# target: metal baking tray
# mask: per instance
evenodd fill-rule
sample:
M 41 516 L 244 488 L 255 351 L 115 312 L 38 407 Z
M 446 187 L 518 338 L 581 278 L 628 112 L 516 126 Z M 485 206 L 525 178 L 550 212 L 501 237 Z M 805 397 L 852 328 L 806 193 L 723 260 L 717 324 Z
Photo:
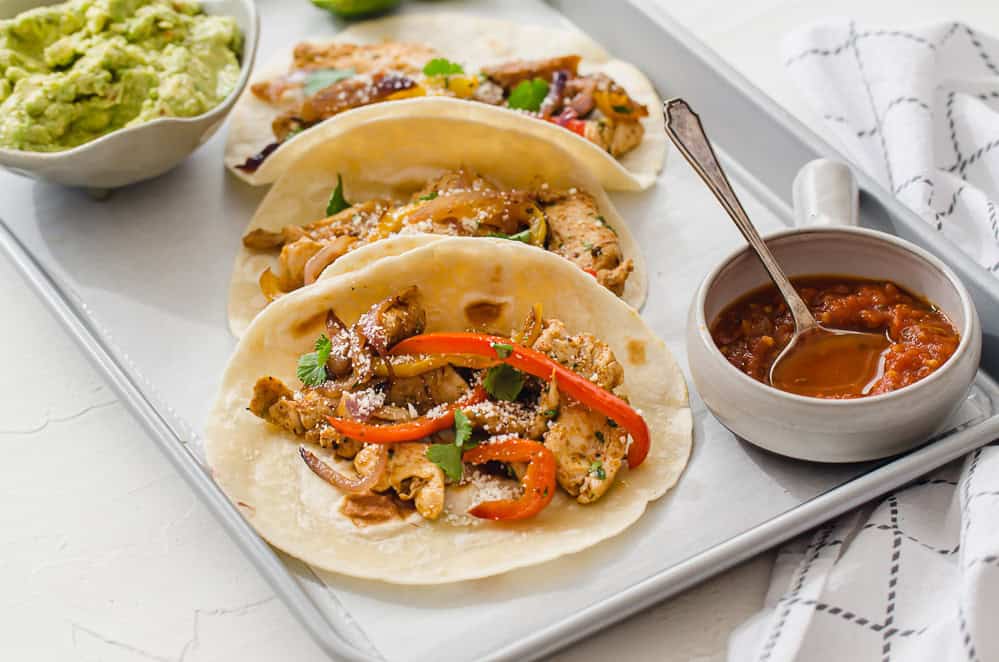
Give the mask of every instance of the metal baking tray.
M 943 435 L 919 449 L 887 461 L 850 465 L 821 465 L 779 458 L 737 439 L 709 415 L 694 391 L 695 450 L 679 485 L 623 534 L 579 554 L 493 578 L 437 587 L 400 587 L 319 573 L 264 544 L 216 486 L 203 462 L 199 435 L 233 341 L 226 328 L 225 301 L 230 269 L 245 225 L 262 193 L 227 176 L 222 167 L 223 131 L 174 171 L 97 201 L 80 192 L 0 172 L 0 246 L 83 349 L 154 440 L 322 648 L 338 660 L 532 659 L 544 656 L 998 437 L 999 389 L 988 373 L 997 367 L 996 339 L 999 335 L 999 284 L 861 174 L 863 224 L 910 237 L 948 262 L 975 294 L 987 339 L 984 365 L 973 391 Z M 472 3 L 410 3 L 409 11 L 463 10 L 554 26 L 572 20 L 618 55 L 635 63 L 651 76 L 663 97 L 682 95 L 698 110 L 715 140 L 750 215 L 764 232 L 790 225 L 790 185 L 796 169 L 816 156 L 837 156 L 829 146 L 782 111 L 647 0 L 609 4 L 604 0 L 481 2 Z M 672 158 L 654 190 L 611 196 L 647 251 L 651 283 L 644 317 L 685 365 L 683 331 L 690 298 L 703 275 L 742 239 L 685 162 Z M 335 31 L 335 24 L 305 2 L 261 1 L 261 57 L 301 37 Z

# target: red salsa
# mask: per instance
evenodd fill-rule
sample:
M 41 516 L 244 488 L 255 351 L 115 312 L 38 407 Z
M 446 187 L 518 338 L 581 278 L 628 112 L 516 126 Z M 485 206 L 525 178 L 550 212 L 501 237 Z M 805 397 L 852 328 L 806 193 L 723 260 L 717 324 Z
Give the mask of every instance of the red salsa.
M 805 380 L 801 389 L 789 388 L 783 389 L 804 395 L 831 398 L 851 398 L 884 393 L 904 387 L 926 377 L 938 368 L 956 351 L 961 336 L 949 319 L 931 303 L 905 290 L 891 281 L 877 281 L 841 276 L 805 276 L 791 279 L 793 284 L 819 323 L 827 328 L 885 334 L 887 339 L 869 378 L 861 387 L 839 390 L 809 390 Z M 771 364 L 794 334 L 794 323 L 790 313 L 774 286 L 770 285 L 749 292 L 725 308 L 712 323 L 711 332 L 715 343 L 731 364 L 756 380 L 769 384 Z M 850 360 L 841 355 L 818 360 L 813 367 L 815 371 L 838 369 Z

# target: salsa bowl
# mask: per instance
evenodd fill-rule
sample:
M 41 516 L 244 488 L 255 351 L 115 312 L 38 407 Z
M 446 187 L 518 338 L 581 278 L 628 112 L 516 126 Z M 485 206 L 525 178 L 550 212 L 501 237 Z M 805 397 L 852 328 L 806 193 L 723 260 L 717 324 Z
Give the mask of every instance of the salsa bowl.
M 232 16 L 245 37 L 240 60 L 241 70 L 237 85 L 224 100 L 209 111 L 193 117 L 162 117 L 127 128 L 119 129 L 71 149 L 54 152 L 39 152 L 0 148 L 0 166 L 21 175 L 75 187 L 103 190 L 120 187 L 157 176 L 173 168 L 213 135 L 222 124 L 246 85 L 252 68 L 258 41 L 259 21 L 253 0 L 200 0 L 199 4 L 206 14 Z M 31 8 L 55 4 L 60 0 L 17 0 L 0 5 L 0 19 L 11 18 Z
M 690 368 L 698 391 L 710 411 L 731 431 L 758 446 L 789 457 L 824 462 L 850 462 L 870 460 L 901 453 L 931 438 L 963 401 L 977 373 L 981 350 L 981 330 L 978 316 L 968 292 L 955 275 L 938 259 L 907 241 L 876 231 L 853 227 L 817 227 L 784 231 L 767 237 L 766 242 L 789 276 L 834 275 L 890 280 L 933 303 L 948 317 L 961 336 L 955 353 L 930 375 L 896 391 L 852 399 L 824 399 L 791 394 L 754 379 L 733 366 L 716 346 L 709 327 L 726 305 L 770 281 L 755 255 L 746 247 L 735 251 L 707 276 L 695 294 L 688 317 L 687 338 Z

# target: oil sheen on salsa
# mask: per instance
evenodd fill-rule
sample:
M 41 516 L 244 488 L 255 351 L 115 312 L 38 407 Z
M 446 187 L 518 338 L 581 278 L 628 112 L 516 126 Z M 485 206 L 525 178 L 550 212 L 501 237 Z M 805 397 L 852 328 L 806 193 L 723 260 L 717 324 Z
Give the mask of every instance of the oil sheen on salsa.
M 819 323 L 828 328 L 884 334 L 886 340 L 875 361 L 871 361 L 871 352 L 851 341 L 811 355 L 812 364 L 800 373 L 795 384 L 781 383 L 781 389 L 808 396 L 841 399 L 886 393 L 906 386 L 926 377 L 942 365 L 956 350 L 960 337 L 950 320 L 932 304 L 889 281 L 823 275 L 792 278 L 793 284 Z M 725 308 L 712 323 L 711 331 L 714 341 L 729 362 L 754 379 L 770 385 L 770 369 L 776 357 L 789 342 L 794 332 L 794 320 L 775 287 L 770 285 L 749 292 Z M 830 371 L 844 376 L 830 379 Z

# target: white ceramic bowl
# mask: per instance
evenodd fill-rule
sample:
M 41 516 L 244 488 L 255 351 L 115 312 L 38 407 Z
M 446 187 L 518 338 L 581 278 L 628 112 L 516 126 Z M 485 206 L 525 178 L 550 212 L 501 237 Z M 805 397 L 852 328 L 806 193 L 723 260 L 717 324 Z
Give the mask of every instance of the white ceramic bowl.
M 232 16 L 245 36 L 241 61 L 241 75 L 235 90 L 220 104 L 208 112 L 198 116 L 187 118 L 165 117 L 114 132 L 70 150 L 48 153 L 0 149 L 0 165 L 18 174 L 71 186 L 99 189 L 116 188 L 157 176 L 171 169 L 212 136 L 221 125 L 248 81 L 257 48 L 259 21 L 253 0 L 200 0 L 205 13 Z M 0 3 L 0 18 L 10 18 L 29 8 L 54 4 L 56 0 L 15 0 Z
M 734 433 L 763 448 L 791 457 L 826 462 L 847 462 L 869 460 L 900 453 L 925 441 L 938 431 L 966 396 L 980 363 L 981 333 L 978 316 L 968 293 L 956 276 L 936 257 L 902 239 L 876 231 L 850 227 L 820 227 L 785 231 L 769 236 L 766 242 L 789 275 L 836 274 L 891 280 L 936 304 L 960 331 L 961 339 L 955 354 L 933 374 L 909 386 L 886 394 L 848 400 L 825 400 L 786 393 L 752 379 L 729 363 L 717 348 L 709 334 L 709 325 L 723 308 L 747 292 L 770 282 L 757 258 L 746 247 L 732 254 L 703 281 L 693 300 L 688 319 L 687 340 L 690 367 L 697 390 L 711 412 Z

